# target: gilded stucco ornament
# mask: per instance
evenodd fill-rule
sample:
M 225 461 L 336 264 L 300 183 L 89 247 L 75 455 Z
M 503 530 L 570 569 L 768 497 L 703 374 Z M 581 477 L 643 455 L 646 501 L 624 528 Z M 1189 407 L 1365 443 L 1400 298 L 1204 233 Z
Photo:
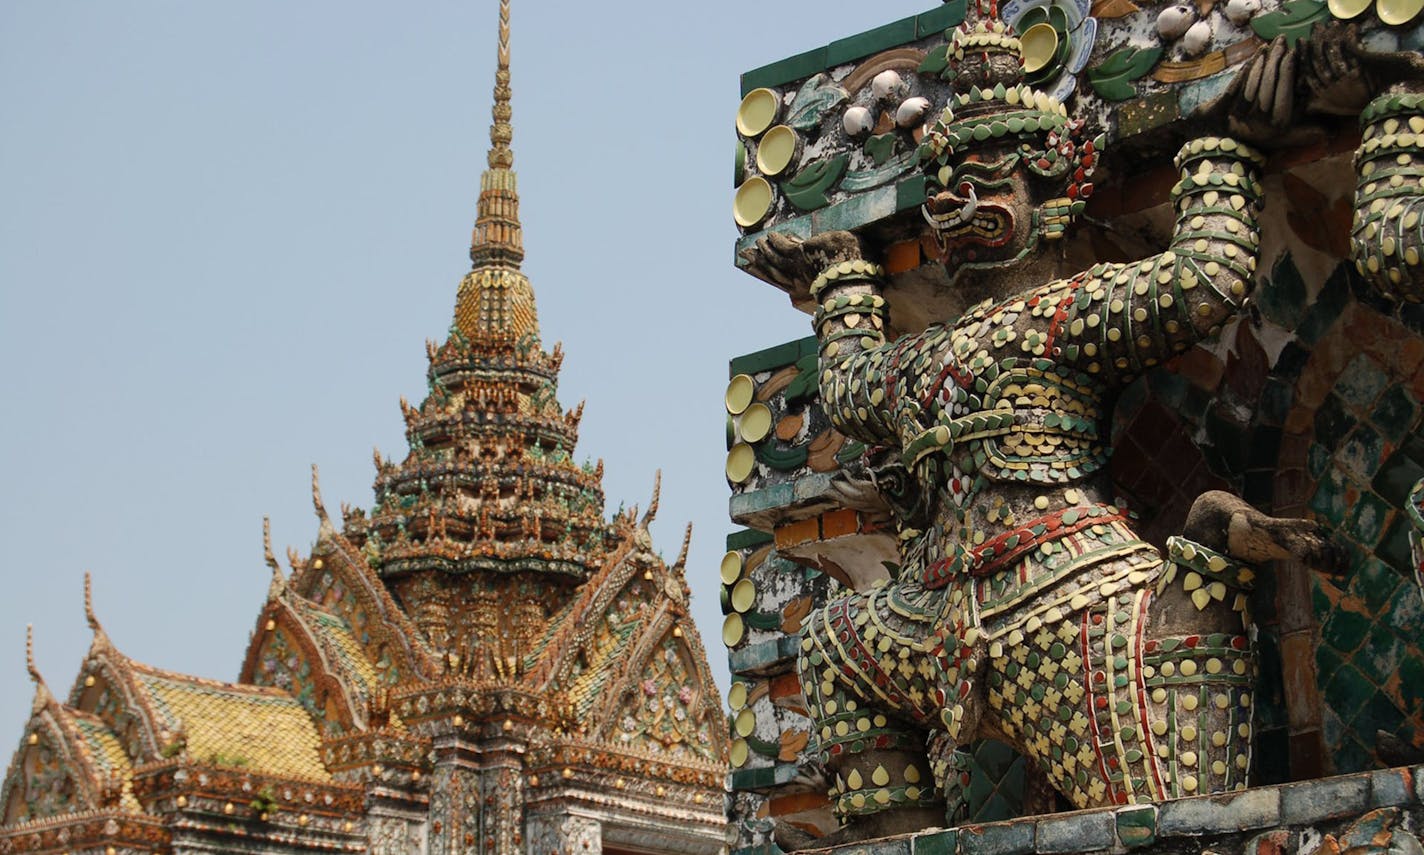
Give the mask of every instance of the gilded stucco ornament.
M 814 723 L 811 746 L 824 766 L 842 831 L 816 845 L 953 823 L 961 814 L 966 768 L 960 747 L 983 736 L 1005 740 L 1028 758 L 1075 808 L 1128 804 L 1245 788 L 1250 761 L 1255 666 L 1248 598 L 1259 561 L 1291 554 L 1316 567 L 1334 563 L 1333 550 L 1313 522 L 1267 518 L 1228 493 L 1205 493 L 1165 552 L 1141 540 L 1107 473 L 1108 419 L 1119 390 L 1143 371 L 1218 333 L 1242 308 L 1257 270 L 1261 154 L 1233 138 L 1207 136 L 1184 143 L 1174 161 L 1179 177 L 1169 196 L 1177 220 L 1167 250 L 1133 263 L 1103 263 L 1063 277 L 1050 250 L 1080 212 L 1105 142 L 1055 98 L 1023 83 L 1019 35 L 985 5 L 952 35 L 948 72 L 956 87 L 917 151 L 930 188 L 921 213 L 954 288 L 981 301 L 962 315 L 891 341 L 885 270 L 872 259 L 881 249 L 847 232 L 824 232 L 805 240 L 769 233 L 746 256 L 754 273 L 814 299 L 821 403 L 838 431 L 869 446 L 868 467 L 894 517 L 901 561 L 890 582 L 834 598 L 805 619 L 797 668 Z M 782 847 L 809 844 L 785 829 Z

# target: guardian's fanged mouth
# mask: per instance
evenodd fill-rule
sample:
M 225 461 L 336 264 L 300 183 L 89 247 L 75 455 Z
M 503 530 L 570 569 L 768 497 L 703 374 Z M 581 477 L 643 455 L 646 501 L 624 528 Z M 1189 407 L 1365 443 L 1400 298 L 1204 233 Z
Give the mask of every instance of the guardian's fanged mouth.
M 923 216 L 934 230 L 934 235 L 942 250 L 947 250 L 954 245 L 975 244 L 990 247 L 1004 246 L 1013 235 L 1013 216 L 1007 208 L 996 204 L 981 202 L 970 185 L 965 185 L 967 198 L 945 191 L 930 198 L 922 207 Z

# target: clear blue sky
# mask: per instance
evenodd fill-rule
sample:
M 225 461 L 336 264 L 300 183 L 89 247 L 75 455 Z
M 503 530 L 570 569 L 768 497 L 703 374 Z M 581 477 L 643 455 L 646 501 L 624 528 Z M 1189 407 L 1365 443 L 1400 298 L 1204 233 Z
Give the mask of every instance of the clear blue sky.
M 371 504 L 371 447 L 404 456 L 398 396 L 424 397 L 425 338 L 444 338 L 461 275 L 487 141 L 497 7 L 495 0 L 406 4 L 355 2 L 10 2 L 0 6 L 0 433 L 4 596 L 0 596 L 0 752 L 8 762 L 33 695 L 24 672 L 24 625 L 35 624 L 38 664 L 56 693 L 66 694 L 90 639 L 82 614 L 82 571 L 93 571 L 97 611 L 120 650 L 160 667 L 234 680 L 268 582 L 261 556 L 261 516 L 270 514 L 277 551 L 313 542 L 307 466 L 319 463 L 327 506 Z M 647 503 L 655 468 L 664 470 L 663 502 L 653 538 L 671 560 L 687 520 L 696 524 L 690 568 L 696 619 L 725 688 L 716 577 L 727 522 L 722 398 L 728 357 L 809 333 L 809 323 L 780 294 L 733 269 L 732 153 L 739 72 L 933 6 L 933 0 L 879 4 L 834 2 L 590 3 L 513 1 L 514 142 L 528 257 L 546 347 L 562 339 L 567 353 L 559 395 L 566 407 L 588 399 L 578 457 L 605 458 L 608 505 Z

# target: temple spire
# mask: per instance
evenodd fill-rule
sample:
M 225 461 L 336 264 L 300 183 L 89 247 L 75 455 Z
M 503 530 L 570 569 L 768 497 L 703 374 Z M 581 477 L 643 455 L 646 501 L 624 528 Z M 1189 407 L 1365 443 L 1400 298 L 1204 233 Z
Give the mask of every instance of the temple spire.
M 482 175 L 478 210 L 470 252 L 476 268 L 489 264 L 503 262 L 517 266 L 523 257 L 522 234 L 518 216 L 517 182 L 513 169 L 514 158 L 511 144 L 513 135 L 511 98 L 509 0 L 501 0 L 499 11 L 497 59 L 490 132 L 490 147 L 487 158 L 488 169 Z
M 538 341 L 537 313 L 532 287 L 519 269 L 524 256 L 516 176 L 513 169 L 509 34 L 510 0 L 500 0 L 498 46 L 487 168 L 482 175 L 470 251 L 472 269 L 461 283 L 456 304 L 454 328 L 466 341 L 488 347 L 510 348 L 521 342 Z

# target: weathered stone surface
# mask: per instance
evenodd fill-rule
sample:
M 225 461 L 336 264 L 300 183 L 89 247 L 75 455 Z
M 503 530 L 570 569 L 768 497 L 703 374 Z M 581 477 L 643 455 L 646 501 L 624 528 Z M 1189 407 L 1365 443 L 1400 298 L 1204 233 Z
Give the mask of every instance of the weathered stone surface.
M 1273 788 L 1262 788 L 1234 794 L 1183 799 L 1162 803 L 1156 827 L 1159 835 L 1223 833 L 1269 827 L 1279 822 L 1281 810 L 1281 792 Z
M 1369 805 L 1369 775 L 1353 775 L 1286 786 L 1280 789 L 1280 820 L 1286 824 L 1306 824 L 1360 813 Z
M 898 837 L 882 839 L 854 845 L 837 850 L 837 855 L 911 855 L 911 837 Z
M 827 855 L 1046 855 L 1073 852 L 1149 852 L 1160 855 L 1293 855 L 1298 852 L 1343 852 L 1372 841 L 1392 840 L 1404 852 L 1412 852 L 1413 831 L 1424 819 L 1424 805 L 1415 789 L 1416 769 L 1402 768 L 1273 787 L 1263 787 L 1227 796 L 1207 796 L 1161 803 L 1022 818 L 1000 823 L 970 825 L 824 850 Z M 763 851 L 738 850 L 732 855 L 763 855 Z M 1379 783 L 1379 791 L 1371 796 L 1370 782 Z
M 1416 799 L 1415 790 L 1415 777 L 1409 769 L 1390 769 L 1370 772 L 1370 804 L 1375 807 L 1397 806 L 1407 804 Z
M 1024 855 L 1035 852 L 1035 826 L 1032 820 L 964 827 L 959 830 L 959 852 L 965 855 Z
M 1036 851 L 1042 853 L 1066 853 L 1112 848 L 1116 840 L 1116 820 L 1112 813 L 1101 811 L 1086 811 L 1040 819 L 1036 823 Z

